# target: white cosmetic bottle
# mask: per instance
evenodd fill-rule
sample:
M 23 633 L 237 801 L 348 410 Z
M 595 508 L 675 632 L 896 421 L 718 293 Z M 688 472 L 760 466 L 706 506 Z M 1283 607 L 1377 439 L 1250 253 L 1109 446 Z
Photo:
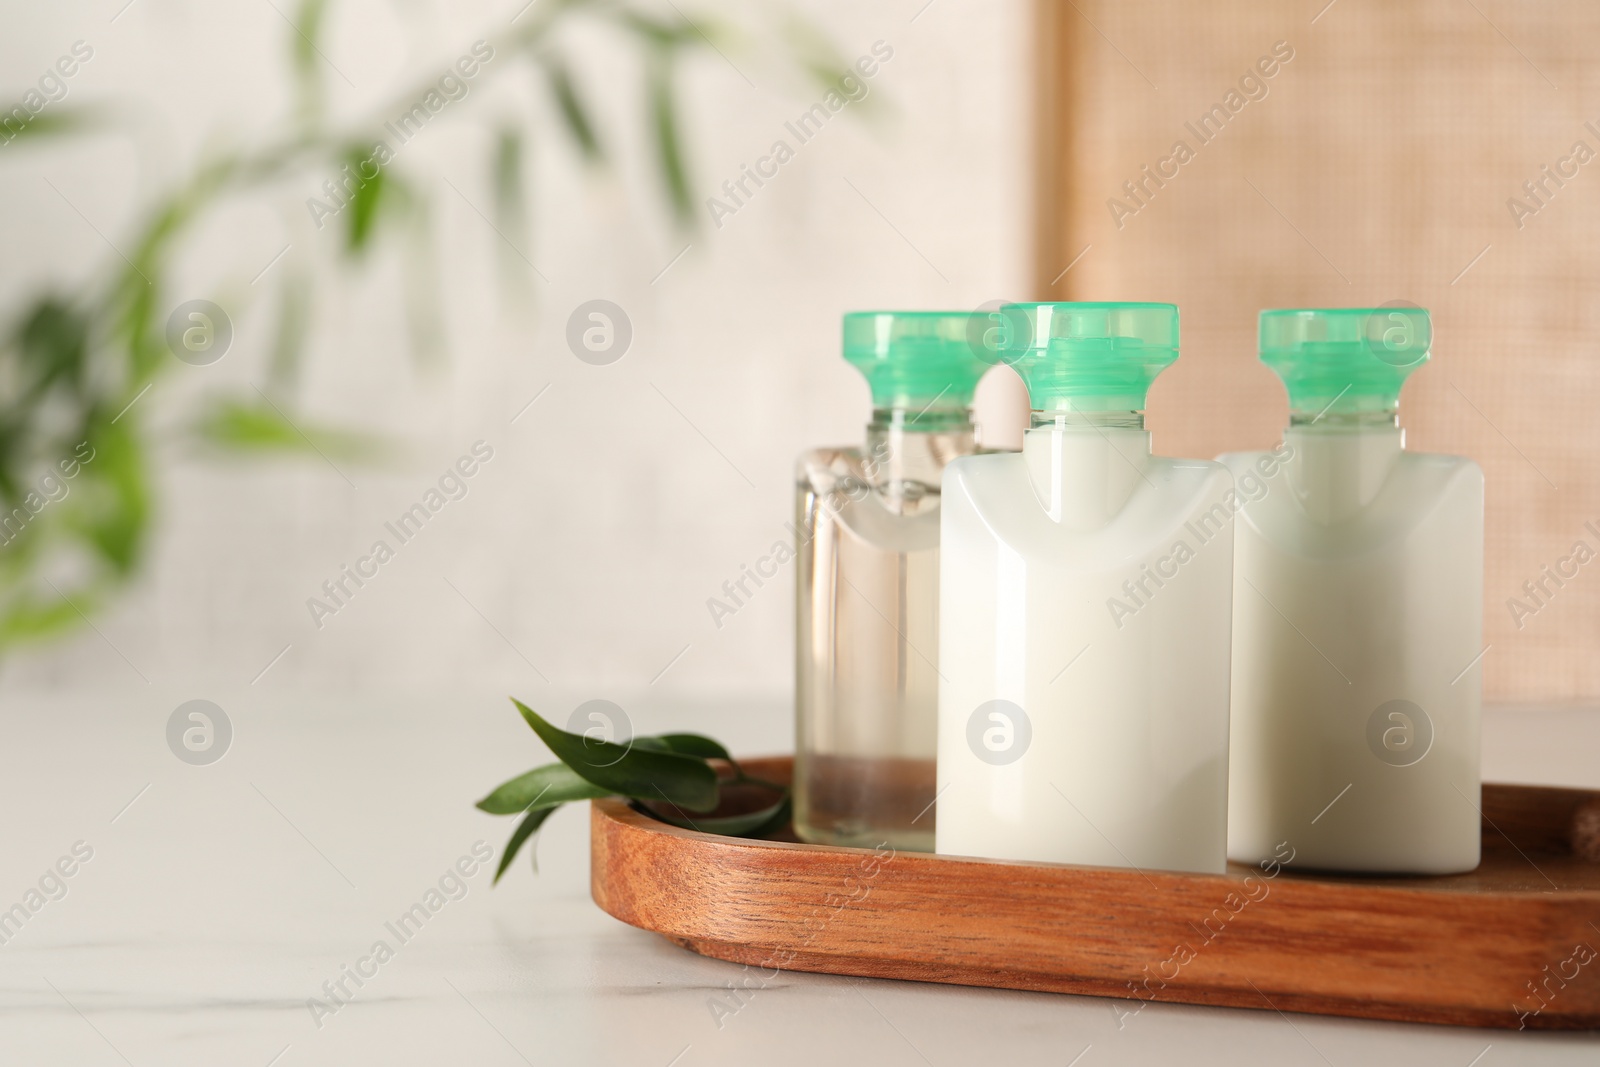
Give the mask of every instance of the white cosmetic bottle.
M 1405 451 L 1397 417 L 1401 384 L 1428 358 L 1432 327 L 1425 309 L 1392 308 L 1264 311 L 1260 321 L 1261 358 L 1286 382 L 1291 422 L 1278 452 L 1225 454 L 1245 503 L 1236 527 L 1229 856 L 1240 862 L 1259 863 L 1285 841 L 1295 850 L 1297 868 L 1435 874 L 1472 870 L 1480 860 L 1479 727 L 1482 647 L 1483 475 L 1470 459 Z
M 1001 311 L 1003 351 L 1028 384 L 1035 415 L 1021 454 L 970 456 L 945 468 L 941 533 L 937 852 L 987 858 L 1213 872 L 1225 870 L 1230 604 L 1232 592 L 1232 480 L 1221 463 L 1153 457 L 1142 413 L 1151 381 L 1178 356 L 1178 314 L 1171 304 L 1009 304 Z

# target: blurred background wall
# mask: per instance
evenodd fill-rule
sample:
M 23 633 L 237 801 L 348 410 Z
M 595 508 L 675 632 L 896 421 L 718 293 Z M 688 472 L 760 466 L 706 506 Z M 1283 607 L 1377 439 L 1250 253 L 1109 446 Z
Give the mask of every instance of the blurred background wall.
M 3 689 L 66 685 L 170 689 L 175 698 L 251 691 L 501 690 L 566 711 L 575 700 L 637 692 L 751 695 L 777 707 L 792 689 L 792 574 L 786 570 L 717 627 L 705 602 L 783 537 L 793 512 L 792 463 L 801 447 L 860 440 L 868 414 L 866 385 L 839 358 L 839 314 L 858 307 L 966 307 L 1026 293 L 1029 263 L 1031 75 L 1026 4 L 911 0 L 877 5 L 822 3 L 795 10 L 849 63 L 879 51 L 867 94 L 802 143 L 784 127 L 824 98 L 784 54 L 795 42 L 783 8 L 720 4 L 661 7 L 747 28 L 741 40 L 700 49 L 682 70 L 681 121 L 697 227 L 677 230 L 652 183 L 637 70 L 603 33 L 576 30 L 574 69 L 608 138 L 610 169 L 586 168 L 552 112 L 530 138 L 529 240 L 508 242 L 489 219 L 491 140 L 533 88 L 521 77 L 478 82 L 404 147 L 392 167 L 431 195 L 438 248 L 431 282 L 443 311 L 444 355 L 419 361 L 408 355 L 405 243 L 381 240 L 359 272 L 340 265 L 337 237 L 312 227 L 305 201 L 322 191 L 307 178 L 227 203 L 180 251 L 181 290 L 166 299 L 211 298 L 230 312 L 236 338 L 219 363 L 173 368 L 132 409 L 161 438 L 153 551 L 131 592 L 61 643 L 21 648 L 0 667 Z M 0 45 L 1 97 L 18 100 L 78 40 L 94 50 L 69 81 L 70 101 L 101 103 L 118 118 L 100 134 L 0 146 L 0 201 L 7 253 L 0 261 L 0 292 L 11 309 L 50 281 L 80 286 L 120 262 L 139 207 L 219 146 L 256 144 L 295 104 L 285 70 L 296 41 L 291 4 L 107 0 L 14 11 Z M 312 272 L 321 299 L 289 417 L 381 432 L 404 445 L 399 459 L 376 467 L 324 460 L 214 461 L 184 443 L 182 412 L 209 389 L 257 387 L 271 338 L 273 275 L 298 262 Z M 441 4 L 350 0 L 329 5 L 316 53 L 334 116 L 363 115 L 525 15 L 524 0 Z M 450 504 L 319 627 L 306 603 L 367 549 L 479 440 L 494 451 Z M 569 314 L 594 298 L 615 302 L 632 324 L 626 355 L 608 366 L 580 362 L 566 342 Z M 774 178 L 717 221 L 704 204 L 782 138 L 796 150 Z M 1020 433 L 1021 389 L 1003 368 L 982 394 L 990 441 Z M 498 268 L 511 244 L 537 275 L 509 288 Z
M 825 2 L 794 9 L 847 62 L 879 54 L 866 94 L 802 143 L 788 127 L 823 97 L 793 61 L 806 36 L 777 5 L 662 6 L 743 30 L 695 53 L 681 68 L 681 128 L 696 226 L 676 227 L 654 183 L 639 72 L 612 36 L 578 24 L 568 36 L 574 70 L 606 135 L 609 167 L 588 167 L 527 77 L 480 78 L 403 149 L 392 171 L 428 195 L 435 254 L 381 237 L 354 268 L 306 210 L 321 182 L 305 175 L 227 202 L 182 243 L 164 309 L 201 297 L 227 308 L 236 336 L 223 360 L 166 371 L 129 415 L 155 438 L 152 547 L 134 587 L 62 642 L 14 650 L 0 667 L 0 693 L 42 686 L 150 686 L 179 698 L 251 690 L 502 689 L 557 705 L 632 693 L 713 695 L 780 708 L 791 690 L 791 575 L 785 570 L 717 626 L 705 603 L 787 533 L 797 450 L 860 438 L 867 390 L 838 356 L 838 315 L 856 307 L 957 307 L 1025 297 L 1172 300 L 1183 306 L 1184 356 L 1151 393 L 1157 451 L 1202 456 L 1274 443 L 1287 416 L 1281 387 L 1254 359 L 1258 308 L 1413 301 L 1435 312 L 1435 360 L 1407 386 L 1401 411 L 1412 448 L 1471 454 L 1488 474 L 1485 686 L 1496 700 L 1572 700 L 1600 693 L 1600 612 L 1588 568 L 1537 602 L 1524 592 L 1597 524 L 1591 280 L 1597 276 L 1589 152 L 1600 152 L 1592 47 L 1600 37 L 1600 9 L 1491 0 L 1221 2 L 900 0 L 869 6 Z M 297 35 L 294 4 L 110 0 L 27 8 L 0 41 L 3 100 L 20 101 L 79 41 L 93 52 L 66 81 L 68 103 L 102 106 L 109 120 L 90 134 L 0 145 L 0 308 L 9 316 L 48 285 L 83 288 L 123 264 L 141 210 L 218 150 L 265 144 L 297 106 L 289 62 L 296 49 L 322 79 L 333 118 L 356 118 L 541 9 L 510 3 L 332 2 L 313 50 Z M 290 417 L 382 433 L 402 446 L 389 462 L 217 460 L 191 445 L 183 419 L 209 392 L 262 387 L 276 317 L 274 283 L 291 269 L 312 279 L 319 297 Z M 480 440 L 494 458 L 337 613 L 314 620 L 308 605 Z M 529 223 L 510 238 L 493 219 L 489 158 L 507 123 L 526 125 Z M 633 336 L 623 357 L 603 366 L 580 361 L 566 339 L 573 310 L 600 298 L 623 309 Z M 987 441 L 1016 440 L 1022 399 L 1003 368 L 979 392 Z M 707 206 L 782 139 L 796 149 L 776 175 L 724 213 Z M 441 355 L 413 357 L 409 326 L 428 305 L 440 309 Z M 1513 619 L 1514 597 L 1537 610 Z

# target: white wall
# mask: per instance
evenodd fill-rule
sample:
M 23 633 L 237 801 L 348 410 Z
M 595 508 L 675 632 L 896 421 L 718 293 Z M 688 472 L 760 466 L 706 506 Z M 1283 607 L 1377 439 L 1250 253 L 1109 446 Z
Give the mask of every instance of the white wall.
M 804 446 L 858 439 L 867 413 L 866 387 L 837 355 L 840 312 L 871 307 L 965 307 L 1023 293 L 1028 246 L 1026 4 L 903 0 L 879 6 L 832 2 L 805 8 L 849 58 L 884 40 L 895 53 L 872 80 L 873 115 L 837 117 L 737 214 L 688 237 L 673 232 L 639 157 L 634 71 L 605 35 L 584 34 L 582 76 L 625 155 L 618 179 L 591 180 L 549 121 L 538 128 L 533 260 L 548 279 L 513 297 L 493 268 L 501 240 L 443 179 L 486 210 L 489 133 L 526 89 L 518 75 L 450 108 L 400 155 L 396 170 L 434 191 L 449 358 L 420 368 L 406 355 L 400 247 L 382 247 L 371 271 L 339 273 L 331 232 L 316 233 L 303 206 L 317 184 L 302 176 L 269 195 L 232 204 L 185 246 L 178 299 L 205 295 L 235 310 L 235 347 L 214 367 L 175 366 L 139 404 L 139 416 L 172 435 L 159 460 L 160 525 L 143 579 L 112 611 L 61 644 L 16 655 L 0 668 L 0 686 L 91 685 L 223 697 L 230 692 L 490 688 L 566 710 L 576 699 L 637 693 L 785 698 L 791 684 L 792 573 L 786 570 L 718 631 L 704 602 L 783 534 L 792 511 L 792 457 Z M 69 100 L 115 102 L 135 129 L 56 149 L 0 147 L 0 299 L 9 310 L 46 280 L 102 276 L 144 204 L 213 144 L 257 145 L 289 105 L 285 22 L 271 5 L 142 0 L 98 0 L 9 13 L 0 39 L 1 99 L 14 99 L 78 38 L 96 53 L 72 81 Z M 178 425 L 202 391 L 263 380 L 269 307 L 253 278 L 286 243 L 293 261 L 323 263 L 322 304 L 299 404 L 306 417 L 381 430 L 405 441 L 405 458 L 382 471 L 341 465 L 352 484 L 320 461 L 226 463 L 194 458 L 177 438 Z M 329 74 L 335 114 L 357 117 L 502 27 L 523 2 L 386 3 L 336 2 L 324 51 L 355 87 Z M 769 47 L 779 15 L 728 3 L 718 9 L 769 36 L 767 48 L 697 58 L 684 81 L 694 187 L 701 199 L 757 156 L 818 96 Z M 371 544 L 456 459 L 482 438 L 495 457 L 339 614 L 314 627 L 305 601 Z M 631 350 L 610 367 L 580 363 L 563 342 L 570 309 L 599 296 L 623 306 L 635 329 Z M 1015 417 L 1018 390 L 988 381 L 986 418 Z M 251 682 L 286 644 L 290 650 L 251 689 Z M 512 415 L 549 386 L 513 426 Z M 689 252 L 652 284 L 687 242 Z

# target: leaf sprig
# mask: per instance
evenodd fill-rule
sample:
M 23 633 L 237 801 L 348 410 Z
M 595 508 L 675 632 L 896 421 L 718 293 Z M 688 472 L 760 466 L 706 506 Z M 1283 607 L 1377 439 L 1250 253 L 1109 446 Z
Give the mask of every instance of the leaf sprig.
M 523 815 L 506 846 L 493 881 L 498 882 L 524 844 L 562 804 L 611 796 L 633 799 L 636 808 L 673 825 L 703 832 L 742 837 L 759 837 L 780 828 L 790 816 L 789 788 L 747 774 L 721 743 L 695 733 L 675 733 L 636 737 L 621 744 L 561 730 L 515 698 L 511 701 L 534 732 L 561 762 L 538 767 L 501 784 L 475 805 L 491 815 Z M 777 792 L 778 800 L 751 812 L 720 816 L 706 815 L 720 806 L 723 786 L 756 785 Z M 732 777 L 722 777 L 711 760 L 725 764 Z

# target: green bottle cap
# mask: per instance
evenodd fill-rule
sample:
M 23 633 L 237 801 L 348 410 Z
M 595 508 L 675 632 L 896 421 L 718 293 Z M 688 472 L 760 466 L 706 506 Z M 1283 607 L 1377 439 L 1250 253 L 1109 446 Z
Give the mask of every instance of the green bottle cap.
M 1143 411 L 1148 390 L 1156 376 L 1179 357 L 1179 313 L 1176 305 L 1161 303 L 1011 303 L 1001 307 L 1001 355 L 1025 380 L 1035 411 Z
M 1395 410 L 1404 380 L 1428 359 L 1431 342 L 1430 312 L 1407 304 L 1375 308 L 1264 310 L 1259 319 L 1260 359 L 1285 382 L 1292 411 L 1350 413 Z
M 995 360 L 992 351 L 983 349 L 990 316 L 984 313 L 941 311 L 877 311 L 846 313 L 843 318 L 843 357 L 863 373 L 869 384 L 874 408 L 969 409 L 979 380 Z

